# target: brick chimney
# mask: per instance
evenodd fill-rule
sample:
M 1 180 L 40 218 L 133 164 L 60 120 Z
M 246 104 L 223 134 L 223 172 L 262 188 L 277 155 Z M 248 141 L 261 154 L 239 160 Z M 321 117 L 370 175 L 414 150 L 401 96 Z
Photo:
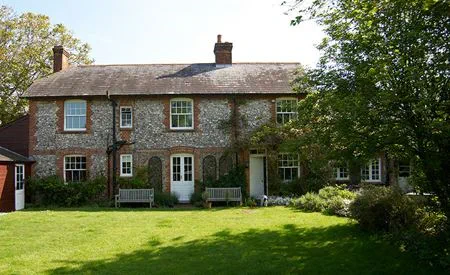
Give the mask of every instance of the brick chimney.
M 221 42 L 222 36 L 220 35 L 221 34 L 217 35 L 217 43 L 215 43 L 214 51 L 216 67 L 220 67 L 231 66 L 232 62 L 232 52 L 233 44 L 229 42 Z
M 64 50 L 63 46 L 54 46 L 53 49 L 54 58 L 53 63 L 53 72 L 55 73 L 65 69 L 69 67 L 69 58 L 70 54 L 65 50 Z

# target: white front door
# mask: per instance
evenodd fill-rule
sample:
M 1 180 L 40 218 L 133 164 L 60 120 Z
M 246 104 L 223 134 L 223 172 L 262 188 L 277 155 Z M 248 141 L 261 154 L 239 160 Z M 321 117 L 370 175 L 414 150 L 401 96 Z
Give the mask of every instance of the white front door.
M 413 189 L 412 187 L 408 182 L 410 174 L 410 166 L 409 162 L 400 162 L 399 165 L 399 174 L 398 183 L 401 190 L 406 193 L 409 192 L 413 191 Z
M 25 200 L 24 188 L 25 186 L 25 168 L 23 164 L 16 164 L 15 169 L 15 208 L 16 210 L 20 210 L 24 208 Z
M 250 174 L 250 196 L 259 199 L 264 195 L 264 157 L 262 156 L 250 156 L 249 170 Z
M 193 169 L 194 165 L 193 160 L 193 156 L 188 154 L 178 154 L 176 155 L 172 155 L 171 160 L 171 191 L 176 194 L 180 202 L 189 202 L 191 194 L 194 192 L 194 176 Z

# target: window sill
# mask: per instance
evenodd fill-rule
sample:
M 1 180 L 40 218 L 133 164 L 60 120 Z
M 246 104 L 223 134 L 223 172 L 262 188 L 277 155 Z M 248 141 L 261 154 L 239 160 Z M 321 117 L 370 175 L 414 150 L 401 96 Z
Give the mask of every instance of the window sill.
M 121 178 L 129 178 L 133 177 L 133 175 L 120 175 Z
M 170 132 L 194 132 L 197 130 L 195 129 L 169 129 Z
M 134 130 L 133 127 L 120 127 L 119 130 L 122 131 L 133 131 Z
M 89 132 L 86 130 L 64 130 L 59 133 L 66 134 L 86 134 Z
M 381 180 L 362 180 L 362 182 L 369 183 L 382 183 Z

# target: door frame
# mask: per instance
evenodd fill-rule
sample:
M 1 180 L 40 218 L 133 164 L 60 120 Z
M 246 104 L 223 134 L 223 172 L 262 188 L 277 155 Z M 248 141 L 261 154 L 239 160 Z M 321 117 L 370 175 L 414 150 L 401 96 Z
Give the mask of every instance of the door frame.
M 185 157 L 191 157 L 192 161 L 192 182 L 195 192 L 195 163 L 194 154 L 186 153 L 178 153 L 174 154 L 171 154 L 170 157 L 170 183 L 170 189 L 171 193 L 175 192 L 173 190 L 173 158 L 176 157 L 184 158 Z M 180 164 L 182 167 L 182 169 L 180 169 L 180 172 L 183 179 L 182 178 L 181 182 L 184 182 L 184 161 L 183 159 L 182 166 L 180 162 Z
M 14 196 L 15 202 L 14 204 L 15 210 L 19 210 L 24 209 L 25 203 L 25 176 L 26 178 L 25 171 L 25 165 L 23 164 L 15 164 L 14 169 Z M 17 187 L 17 174 L 18 167 L 22 167 L 23 184 L 22 189 L 18 190 Z M 22 192 L 23 206 L 23 207 L 18 209 L 17 204 L 17 191 Z

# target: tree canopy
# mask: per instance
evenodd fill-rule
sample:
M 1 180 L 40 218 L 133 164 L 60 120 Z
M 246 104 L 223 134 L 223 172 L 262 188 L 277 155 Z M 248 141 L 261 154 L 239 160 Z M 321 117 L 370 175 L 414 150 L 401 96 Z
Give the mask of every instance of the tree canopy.
M 45 15 L 30 13 L 26 13 L 19 15 L 15 14 L 13 10 L 6 6 L 0 6 L 0 125 L 4 124 L 26 113 L 27 108 L 27 104 L 26 100 L 20 98 L 24 91 L 31 85 L 34 80 L 43 77 L 52 73 L 52 65 L 53 57 L 52 48 L 56 45 L 63 45 L 67 51 L 71 53 L 69 60 L 70 64 L 89 64 L 94 61 L 89 58 L 90 46 L 74 37 L 71 31 L 61 24 L 51 24 L 49 17 Z
M 315 20 L 322 26 L 326 36 L 318 47 L 322 52 L 321 58 L 316 68 L 308 69 L 303 76 L 297 79 L 294 86 L 297 91 L 309 93 L 305 100 L 300 101 L 298 120 L 293 126 L 295 139 L 298 148 L 317 150 L 331 159 L 343 159 L 350 162 L 362 163 L 371 158 L 378 152 L 384 152 L 393 158 L 413 160 L 414 181 L 423 191 L 436 193 L 443 208 L 449 213 L 450 203 L 450 144 L 449 60 L 450 56 L 450 2 L 445 0 L 318 0 L 310 1 L 298 0 L 287 4 L 296 15 L 291 24 L 296 25 L 305 20 Z

